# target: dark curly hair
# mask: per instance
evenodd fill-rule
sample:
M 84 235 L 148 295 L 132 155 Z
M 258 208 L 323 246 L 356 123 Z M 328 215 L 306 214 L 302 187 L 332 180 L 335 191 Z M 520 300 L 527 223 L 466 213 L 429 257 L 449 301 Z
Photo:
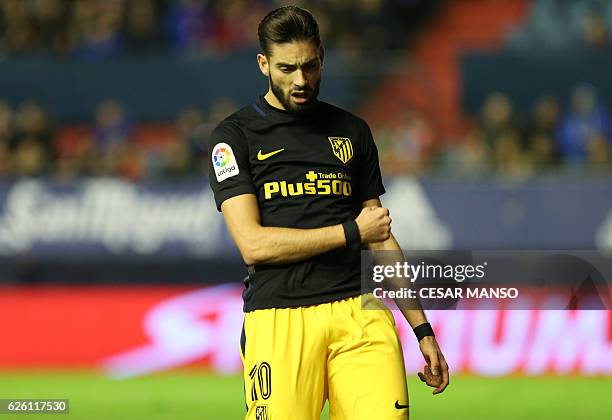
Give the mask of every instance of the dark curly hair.
M 258 35 L 260 46 L 265 55 L 269 57 L 271 53 L 271 44 L 277 44 L 288 43 L 294 41 L 301 41 L 305 40 L 314 42 L 317 47 L 321 45 L 318 23 L 310 12 L 304 9 L 294 6 L 285 6 L 276 9 L 267 14 L 262 20 L 258 27 Z

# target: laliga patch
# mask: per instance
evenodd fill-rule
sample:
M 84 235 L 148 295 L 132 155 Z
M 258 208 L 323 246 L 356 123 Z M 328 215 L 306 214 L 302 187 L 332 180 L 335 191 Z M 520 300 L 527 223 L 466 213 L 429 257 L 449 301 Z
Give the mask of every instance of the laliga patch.
M 239 174 L 239 170 L 236 159 L 231 147 L 225 143 L 219 143 L 214 146 L 212 153 L 212 163 L 215 173 L 217 181 L 219 182 Z

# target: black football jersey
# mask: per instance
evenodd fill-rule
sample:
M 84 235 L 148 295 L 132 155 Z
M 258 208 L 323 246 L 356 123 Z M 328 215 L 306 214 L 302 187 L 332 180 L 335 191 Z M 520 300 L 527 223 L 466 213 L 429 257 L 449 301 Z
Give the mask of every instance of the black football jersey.
M 365 121 L 342 109 L 319 101 L 307 112 L 296 113 L 280 110 L 269 105 L 262 96 L 256 102 L 239 110 L 221 122 L 211 134 L 209 148 L 209 177 L 218 210 L 226 199 L 243 194 L 254 194 L 258 200 L 262 226 L 269 226 L 308 229 L 340 224 L 357 216 L 365 200 L 377 198 L 385 192 L 380 173 L 377 150 L 370 129 Z M 248 267 L 248 276 L 243 294 L 245 311 L 268 308 L 296 307 L 322 303 L 360 295 L 360 245 L 336 249 L 301 261 L 284 264 L 265 264 Z

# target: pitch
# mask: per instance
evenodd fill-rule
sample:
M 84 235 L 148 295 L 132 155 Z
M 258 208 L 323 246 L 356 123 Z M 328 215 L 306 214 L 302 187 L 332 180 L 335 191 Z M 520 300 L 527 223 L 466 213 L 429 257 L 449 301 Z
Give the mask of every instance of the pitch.
M 36 372 L 0 372 L 0 398 L 70 398 L 70 414 L 61 418 L 84 420 L 235 420 L 243 419 L 245 407 L 242 397 L 243 385 L 239 376 L 221 376 L 196 370 L 184 370 L 125 380 L 111 380 L 98 373 L 89 371 Z M 429 389 L 423 386 L 416 377 L 408 379 L 411 401 L 411 419 L 470 419 L 513 419 L 553 418 L 558 419 L 609 419 L 612 411 L 612 377 L 511 377 L 487 378 L 464 376 L 453 376 L 449 389 L 443 394 L 432 397 Z M 2 419 L 40 418 L 40 415 L 1 415 Z M 329 419 L 326 409 L 321 420 Z

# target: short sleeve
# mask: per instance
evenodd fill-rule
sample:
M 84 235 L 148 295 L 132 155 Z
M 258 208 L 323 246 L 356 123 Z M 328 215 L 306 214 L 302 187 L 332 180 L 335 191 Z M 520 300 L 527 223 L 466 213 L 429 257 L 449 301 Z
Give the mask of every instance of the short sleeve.
M 356 197 L 360 201 L 359 204 L 367 200 L 377 198 L 385 193 L 379 164 L 378 151 L 370 129 L 368 125 L 364 123 L 364 129 L 360 150 L 360 154 L 358 157 L 358 166 L 356 171 L 357 189 L 357 193 Z
M 217 209 L 221 211 L 221 205 L 225 200 L 238 195 L 250 193 L 255 194 L 250 168 L 248 143 L 242 132 L 230 122 L 222 122 L 212 133 L 209 139 L 209 181 L 214 194 Z

